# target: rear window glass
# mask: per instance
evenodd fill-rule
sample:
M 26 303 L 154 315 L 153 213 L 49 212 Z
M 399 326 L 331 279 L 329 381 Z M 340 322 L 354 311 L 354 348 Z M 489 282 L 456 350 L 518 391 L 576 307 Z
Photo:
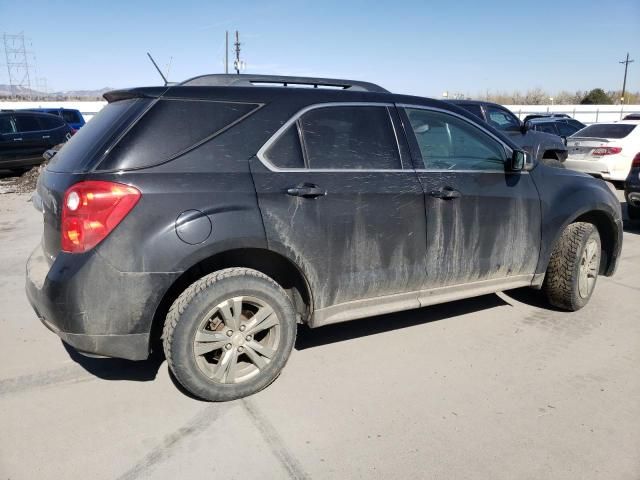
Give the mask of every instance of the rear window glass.
M 115 138 L 148 106 L 150 99 L 127 99 L 108 104 L 71 138 L 49 164 L 48 170 L 59 172 L 75 172 L 84 171 L 90 167 L 96 159 L 102 156 Z
M 297 126 L 294 124 L 287 129 L 266 152 L 265 156 L 268 161 L 277 167 L 282 168 L 304 168 L 304 161 L 297 129 Z
M 577 137 L 617 139 L 625 138 L 627 136 L 636 128 L 636 125 L 626 124 L 593 124 L 595 125 L 590 125 L 579 131 L 573 135 Z
M 79 112 L 72 110 L 63 110 L 62 113 L 62 117 L 66 123 L 80 123 L 81 121 Z
M 161 99 L 131 128 L 127 134 L 113 149 L 105 160 L 100 166 L 100 170 L 140 168 L 160 164 L 173 158 L 224 129 L 234 122 L 257 108 L 256 104 L 193 100 Z

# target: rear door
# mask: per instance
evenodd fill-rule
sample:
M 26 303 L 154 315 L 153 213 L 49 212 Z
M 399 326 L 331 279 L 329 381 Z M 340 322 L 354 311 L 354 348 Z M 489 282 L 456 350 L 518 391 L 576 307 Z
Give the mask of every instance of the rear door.
M 23 113 L 16 113 L 14 116 L 18 135 L 15 140 L 20 146 L 21 153 L 20 155 L 22 159 L 41 160 L 41 156 L 47 147 L 46 139 L 43 138 L 43 127 L 40 123 L 38 115 Z
M 323 310 L 336 305 L 378 297 L 413 292 L 411 306 L 418 306 L 416 292 L 424 282 L 425 266 L 425 220 L 422 188 L 411 165 L 406 144 L 394 127 L 395 110 L 392 105 L 360 103 L 317 104 L 300 112 L 287 122 L 250 162 L 269 247 L 294 259 L 303 269 L 311 285 L 317 318 L 332 318 L 328 322 L 340 320 L 340 306 Z M 367 316 L 366 310 L 362 310 L 359 316 Z
M 536 188 L 528 172 L 505 172 L 505 160 L 510 153 L 499 139 L 466 118 L 448 111 L 416 106 L 403 106 L 402 114 L 411 146 L 417 173 L 424 189 L 427 230 L 427 272 L 425 284 L 426 289 L 491 280 L 528 284 L 535 272 L 540 246 L 541 225 L 540 202 Z

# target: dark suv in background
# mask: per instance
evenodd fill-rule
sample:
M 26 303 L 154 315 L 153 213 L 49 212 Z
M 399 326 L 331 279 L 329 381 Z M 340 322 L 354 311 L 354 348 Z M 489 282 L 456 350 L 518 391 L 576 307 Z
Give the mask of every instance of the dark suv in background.
M 551 160 L 546 163 L 558 166 L 558 162 L 564 162 L 568 154 L 567 147 L 561 138 L 554 134 L 535 131 L 530 128 L 530 124 L 520 121 L 516 115 L 508 109 L 500 105 L 491 102 L 470 100 L 448 100 L 447 102 L 454 104 L 472 113 L 506 135 L 517 145 L 534 156 L 537 160 Z
M 28 109 L 28 111 L 31 111 L 56 115 L 60 117 L 75 131 L 79 130 L 86 123 L 82 114 L 79 110 L 75 109 L 61 108 L 38 108 L 36 109 Z
M 39 318 L 67 343 L 86 353 L 144 360 L 161 336 L 168 364 L 178 381 L 196 396 L 211 400 L 227 400 L 248 395 L 268 386 L 282 370 L 294 344 L 298 322 L 313 327 L 526 286 L 543 289 L 551 305 L 574 311 L 588 303 L 599 274 L 613 275 L 623 241 L 620 203 L 604 182 L 578 172 L 548 167 L 521 149 L 508 137 L 457 105 L 424 98 L 393 94 L 374 84 L 344 80 L 238 75 L 205 75 L 175 86 L 114 91 L 105 95 L 109 104 L 71 139 L 42 173 L 33 202 L 43 213 L 44 236 L 27 263 L 27 294 Z
M 22 111 L 0 111 L 0 169 L 8 169 L 16 171 L 21 171 L 43 162 L 43 153 L 54 146 L 65 142 L 72 135 L 72 129 L 60 117 L 48 114 Z

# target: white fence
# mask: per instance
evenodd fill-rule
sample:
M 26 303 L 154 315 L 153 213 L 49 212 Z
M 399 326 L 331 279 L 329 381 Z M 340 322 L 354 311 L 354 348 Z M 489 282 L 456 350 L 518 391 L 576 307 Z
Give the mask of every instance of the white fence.
M 599 105 L 505 105 L 522 119 L 528 114 L 541 113 L 564 113 L 584 123 L 593 123 L 619 120 L 629 113 L 640 113 L 640 105 Z M 0 109 L 48 108 L 68 108 L 80 110 L 87 121 L 93 116 L 107 103 L 104 101 L 64 101 L 58 102 L 54 101 L 28 102 L 6 102 L 0 101 Z

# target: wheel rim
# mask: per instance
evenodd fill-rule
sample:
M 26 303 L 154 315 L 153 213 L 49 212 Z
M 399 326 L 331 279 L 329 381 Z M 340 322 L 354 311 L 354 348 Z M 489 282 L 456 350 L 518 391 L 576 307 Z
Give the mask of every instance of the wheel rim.
M 599 269 L 600 259 L 600 253 L 597 242 L 594 238 L 588 241 L 581 258 L 578 285 L 579 293 L 582 298 L 588 298 L 594 287 Z
M 213 382 L 226 384 L 242 383 L 256 376 L 268 366 L 278 349 L 280 341 L 280 322 L 274 310 L 263 300 L 249 296 L 237 296 L 222 301 L 207 313 L 202 320 L 196 332 L 193 344 L 193 353 L 198 367 Z

